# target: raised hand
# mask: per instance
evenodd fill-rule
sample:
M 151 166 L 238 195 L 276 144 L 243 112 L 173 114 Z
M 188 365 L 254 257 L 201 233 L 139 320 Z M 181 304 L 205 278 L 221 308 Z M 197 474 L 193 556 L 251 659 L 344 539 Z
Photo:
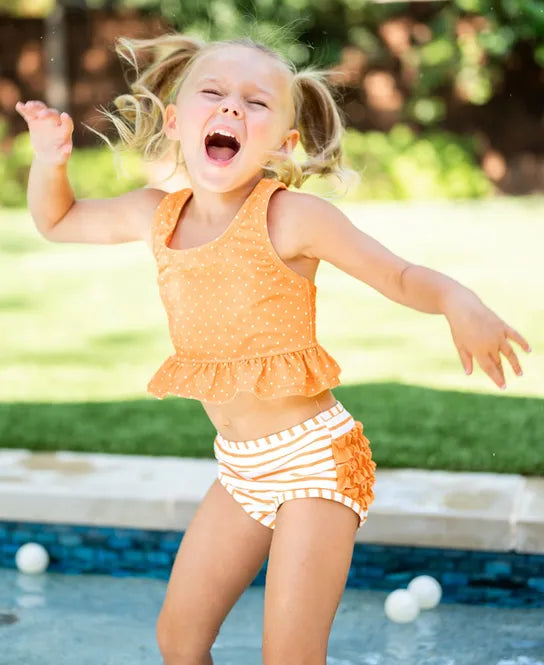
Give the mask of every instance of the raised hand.
M 523 374 L 518 358 L 508 339 L 515 341 L 527 352 L 531 351 L 529 344 L 520 334 L 501 319 L 490 309 L 472 292 L 462 287 L 451 291 L 445 313 L 448 321 L 454 342 L 459 354 L 466 373 L 471 375 L 473 368 L 473 356 L 477 360 L 480 366 L 501 389 L 505 390 L 506 386 L 500 353 L 504 355 L 518 376 Z
M 69 159 L 72 149 L 72 134 L 74 127 L 73 122 L 69 114 L 65 112 L 59 113 L 56 109 L 47 107 L 43 102 L 31 100 L 25 103 L 18 101 L 14 109 L 24 118 L 28 125 L 31 143 L 37 160 L 49 165 L 58 166 L 65 164 Z

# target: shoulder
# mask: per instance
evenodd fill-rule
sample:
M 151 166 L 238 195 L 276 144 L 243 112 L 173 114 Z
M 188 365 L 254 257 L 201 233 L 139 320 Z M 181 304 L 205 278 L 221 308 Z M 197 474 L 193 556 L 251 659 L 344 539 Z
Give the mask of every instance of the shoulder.
M 141 236 L 147 244 L 151 247 L 152 241 L 152 224 L 159 206 L 170 195 L 166 191 L 150 187 L 146 187 L 131 191 L 132 200 L 137 218 Z
M 308 208 L 317 213 L 324 214 L 332 210 L 337 208 L 325 199 L 317 195 L 305 192 L 300 192 L 288 189 L 278 188 L 272 195 L 270 202 L 270 207 L 274 207 L 278 211 L 288 214 L 288 213 L 299 212 Z
M 314 194 L 283 189 L 277 189 L 270 198 L 268 216 L 270 225 L 289 236 L 293 245 L 294 253 L 306 256 L 310 258 L 318 258 L 315 251 L 317 239 L 325 237 L 339 231 L 342 224 L 351 224 L 348 218 L 332 203 Z
M 138 201 L 146 214 L 151 212 L 152 217 L 159 205 L 166 197 L 171 195 L 170 193 L 160 189 L 149 187 L 145 187 L 134 192 L 137 193 Z

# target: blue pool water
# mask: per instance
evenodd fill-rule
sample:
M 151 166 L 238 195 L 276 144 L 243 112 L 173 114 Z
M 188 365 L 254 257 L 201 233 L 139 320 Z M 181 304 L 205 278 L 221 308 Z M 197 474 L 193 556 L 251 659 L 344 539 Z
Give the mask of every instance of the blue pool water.
M 161 660 L 155 641 L 155 622 L 166 588 L 166 581 L 132 577 L 119 578 L 99 575 L 67 575 L 52 573 L 36 576 L 26 576 L 9 569 L 0 569 L 0 665 L 161 665 Z M 332 628 L 327 665 L 544 665 L 544 608 L 513 609 L 442 603 L 437 609 L 424 611 L 412 624 L 394 624 L 386 618 L 382 608 L 387 592 L 346 588 Z M 225 621 L 212 650 L 215 665 L 260 665 L 264 587 L 252 586 L 245 591 Z

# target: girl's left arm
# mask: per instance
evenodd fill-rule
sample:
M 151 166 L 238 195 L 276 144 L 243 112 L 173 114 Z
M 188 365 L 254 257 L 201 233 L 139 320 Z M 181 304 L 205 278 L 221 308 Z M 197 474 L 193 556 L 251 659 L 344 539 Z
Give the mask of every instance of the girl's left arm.
M 340 210 L 330 203 L 313 195 L 298 193 L 290 201 L 288 217 L 294 221 L 298 250 L 302 255 L 325 260 L 350 275 L 366 283 L 393 301 L 423 312 L 443 314 L 447 319 L 455 345 L 466 373 L 471 374 L 475 357 L 480 366 L 501 389 L 506 388 L 500 353 L 504 354 L 518 376 L 523 374 L 518 359 L 508 339 L 514 340 L 527 352 L 531 351 L 528 343 L 522 336 L 485 305 L 475 293 L 455 280 L 435 270 L 411 263 L 394 254 L 373 238 L 356 228 Z

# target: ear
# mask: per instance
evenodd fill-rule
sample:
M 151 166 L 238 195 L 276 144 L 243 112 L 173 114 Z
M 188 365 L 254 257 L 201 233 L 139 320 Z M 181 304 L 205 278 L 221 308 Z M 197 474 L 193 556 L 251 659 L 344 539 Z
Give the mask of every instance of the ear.
M 166 106 L 165 111 L 165 119 L 163 128 L 165 133 L 168 138 L 173 140 L 178 138 L 175 133 L 176 125 L 176 106 L 171 103 Z
M 291 129 L 288 134 L 279 150 L 289 153 L 293 151 L 299 140 L 300 136 L 299 132 L 295 129 Z

